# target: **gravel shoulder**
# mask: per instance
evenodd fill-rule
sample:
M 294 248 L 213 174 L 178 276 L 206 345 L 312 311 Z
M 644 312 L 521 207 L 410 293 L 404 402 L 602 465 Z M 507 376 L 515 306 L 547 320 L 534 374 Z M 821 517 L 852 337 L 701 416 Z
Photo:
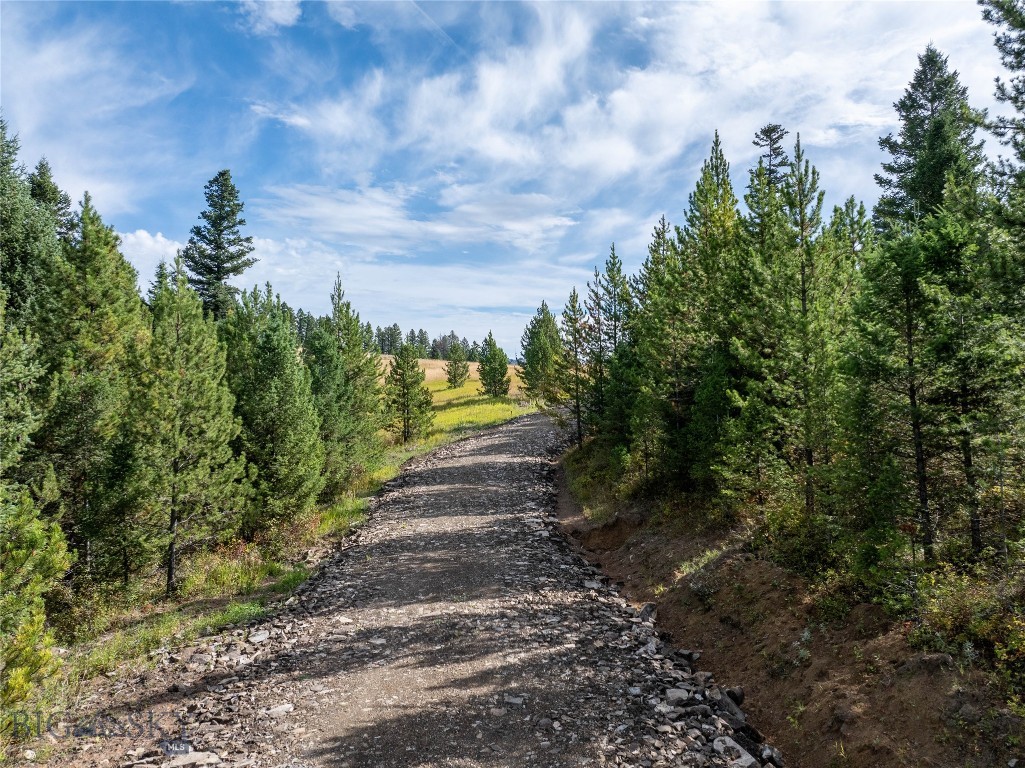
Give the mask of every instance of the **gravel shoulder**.
M 114 684 L 92 703 L 92 711 L 119 722 L 155 718 L 168 733 L 145 732 L 58 741 L 52 764 L 174 767 L 195 765 L 368 767 L 373 766 L 735 766 L 782 765 L 782 759 L 745 720 L 740 689 L 719 689 L 709 674 L 693 669 L 697 654 L 668 648 L 658 634 L 652 606 L 634 608 L 559 535 L 553 465 L 563 440 L 548 418 L 536 413 L 439 449 L 411 463 L 372 502 L 369 522 L 267 621 L 209 638 L 183 652 L 162 654 L 156 667 Z M 192 751 L 168 757 L 158 745 L 181 727 Z

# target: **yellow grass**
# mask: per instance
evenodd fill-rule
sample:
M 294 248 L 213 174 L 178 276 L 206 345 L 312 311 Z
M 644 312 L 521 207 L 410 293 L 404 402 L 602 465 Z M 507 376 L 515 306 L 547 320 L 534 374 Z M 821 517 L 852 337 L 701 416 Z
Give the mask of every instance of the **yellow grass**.
M 511 380 L 509 397 L 493 398 L 480 394 L 479 367 L 478 363 L 470 363 L 470 376 L 461 387 L 453 389 L 448 387 L 445 371 L 446 360 L 420 359 L 420 366 L 425 372 L 425 381 L 432 394 L 435 414 L 434 423 L 426 438 L 404 446 L 396 445 L 386 459 L 387 466 L 379 479 L 385 480 L 394 475 L 402 464 L 409 458 L 456 439 L 468 433 L 499 424 L 521 415 L 537 410 L 525 400 L 516 366 L 508 365 L 509 376 Z M 383 354 L 385 371 L 389 368 L 392 356 Z

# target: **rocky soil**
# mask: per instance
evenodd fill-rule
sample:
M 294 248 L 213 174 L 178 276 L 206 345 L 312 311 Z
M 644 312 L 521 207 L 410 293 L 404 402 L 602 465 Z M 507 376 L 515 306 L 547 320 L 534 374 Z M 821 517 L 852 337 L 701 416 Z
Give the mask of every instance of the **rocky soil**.
M 561 538 L 555 513 L 554 461 L 561 449 L 560 436 L 547 418 L 534 414 L 440 449 L 410 465 L 373 500 L 369 522 L 264 623 L 229 630 L 182 651 L 156 653 L 153 667 L 122 676 L 99 689 L 83 709 L 52 728 L 49 763 L 76 766 L 391 766 L 733 766 L 782 766 L 782 757 L 745 718 L 741 688 L 723 688 L 696 666 L 700 653 L 669 648 L 660 637 L 653 606 L 633 607 Z

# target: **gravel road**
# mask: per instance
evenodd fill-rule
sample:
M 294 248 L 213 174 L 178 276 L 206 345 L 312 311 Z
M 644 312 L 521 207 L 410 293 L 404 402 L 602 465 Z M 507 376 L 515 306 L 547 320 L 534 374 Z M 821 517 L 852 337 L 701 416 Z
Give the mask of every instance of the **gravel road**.
M 372 502 L 369 522 L 271 617 L 258 625 L 226 631 L 182 652 L 162 653 L 156 668 L 120 685 L 107 709 L 114 718 L 139 711 L 180 718 L 192 751 L 169 758 L 156 747 L 157 738 L 97 739 L 97 747 L 66 754 L 65 764 L 126 766 L 323 766 L 332 768 L 518 766 L 782 766 L 780 754 L 765 744 L 741 712 L 742 690 L 717 688 L 710 675 L 693 669 L 698 653 L 671 649 L 660 641 L 651 607 L 632 608 L 560 536 L 555 516 L 554 460 L 563 445 L 554 425 L 542 415 L 530 415 L 443 448 L 409 464 Z

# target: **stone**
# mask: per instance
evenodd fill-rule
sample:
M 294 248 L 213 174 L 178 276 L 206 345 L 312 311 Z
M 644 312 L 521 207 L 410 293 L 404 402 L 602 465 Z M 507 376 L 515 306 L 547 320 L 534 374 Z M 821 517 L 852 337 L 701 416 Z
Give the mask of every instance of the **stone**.
M 780 768 L 784 765 L 781 752 L 776 748 L 766 744 L 762 746 L 759 756 L 764 763 L 769 763 Z
M 251 644 L 260 644 L 267 641 L 270 635 L 269 631 L 265 630 L 251 633 L 248 639 Z
M 598 590 L 603 586 L 601 582 L 592 580 L 585 580 L 582 585 L 587 589 Z
M 727 736 L 719 736 L 713 742 L 713 748 L 718 754 L 731 760 L 730 764 L 730 768 L 759 768 L 758 761 L 731 738 Z
M 267 710 L 267 715 L 274 718 L 282 717 L 290 712 L 294 709 L 294 705 L 290 703 L 283 703 Z

